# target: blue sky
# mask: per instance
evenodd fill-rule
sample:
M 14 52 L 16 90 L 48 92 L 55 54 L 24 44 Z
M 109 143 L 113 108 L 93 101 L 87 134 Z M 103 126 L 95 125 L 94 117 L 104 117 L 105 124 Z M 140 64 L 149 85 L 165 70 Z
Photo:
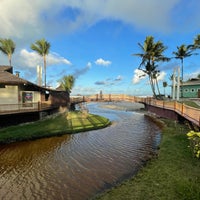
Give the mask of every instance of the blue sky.
M 143 43 L 146 37 L 150 35 L 154 37 L 155 41 L 161 40 L 168 48 L 165 53 L 166 56 L 173 57 L 172 52 L 176 51 L 176 47 L 185 44 L 192 44 L 194 39 L 200 32 L 200 0 L 170 0 L 166 1 L 156 0 L 61 0 L 35 0 L 31 2 L 27 0 L 8 0 L 4 1 L 0 1 L 0 38 L 11 38 L 16 44 L 16 49 L 11 61 L 15 71 L 20 71 L 20 76 L 32 82 L 37 83 L 36 66 L 41 65 L 43 60 L 37 54 L 30 49 L 30 45 L 39 39 L 45 38 L 52 45 L 47 60 L 47 84 L 54 88 L 58 86 L 58 81 L 65 75 L 73 75 L 76 79 L 75 85 L 72 91 L 72 95 L 78 95 L 97 94 L 101 90 L 105 93 L 124 93 L 132 95 L 152 95 L 148 81 L 148 77 L 140 79 L 138 75 L 140 73 L 137 69 L 140 63 L 141 59 L 130 54 L 141 53 L 138 43 Z M 185 79 L 197 76 L 200 72 L 200 55 L 196 55 L 184 60 L 184 75 Z M 159 69 L 161 73 L 159 81 L 163 92 L 162 83 L 165 80 L 170 85 L 169 77 L 172 73 L 174 68 L 180 65 L 180 61 L 174 59 L 167 63 L 159 63 Z M 0 65 L 8 65 L 8 58 L 0 52 Z M 166 90 L 170 95 L 170 87 Z

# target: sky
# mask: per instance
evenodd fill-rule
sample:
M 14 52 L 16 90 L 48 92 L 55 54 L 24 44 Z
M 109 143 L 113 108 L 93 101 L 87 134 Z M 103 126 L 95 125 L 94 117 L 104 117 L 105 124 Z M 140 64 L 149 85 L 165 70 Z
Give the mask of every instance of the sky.
M 16 44 L 16 48 L 12 58 L 12 64 L 14 71 L 20 71 L 20 77 L 37 84 L 37 65 L 43 65 L 43 59 L 35 52 L 31 50 L 30 45 L 43 38 L 51 44 L 50 51 L 47 57 L 47 85 L 51 87 L 56 88 L 59 84 L 59 80 L 66 75 L 73 75 L 75 78 L 75 84 L 70 95 L 87 95 L 96 94 L 101 91 L 106 94 L 125 94 L 139 96 L 153 95 L 148 81 L 148 77 L 141 76 L 141 72 L 138 68 L 141 62 L 141 58 L 132 55 L 138 53 L 142 53 L 138 43 L 143 44 L 146 36 L 153 36 L 155 41 L 161 41 L 167 48 L 163 55 L 169 57 L 173 57 L 172 52 L 177 51 L 177 46 L 193 44 L 194 39 L 200 32 L 200 0 L 123 0 L 41 0 L 36 0 L 32 1 L 26 0 L 0 0 L 0 38 L 8 38 L 13 40 Z M 174 69 L 180 66 L 180 60 L 173 59 L 166 63 L 159 63 L 158 68 L 160 71 L 159 81 L 161 93 L 165 90 L 162 86 L 164 80 L 171 86 L 170 78 Z M 197 76 L 200 72 L 200 54 L 198 54 L 184 59 L 184 79 L 186 80 Z M 0 53 L 0 65 L 9 65 L 8 59 L 4 54 Z M 169 85 L 166 89 L 166 93 L 171 94 Z

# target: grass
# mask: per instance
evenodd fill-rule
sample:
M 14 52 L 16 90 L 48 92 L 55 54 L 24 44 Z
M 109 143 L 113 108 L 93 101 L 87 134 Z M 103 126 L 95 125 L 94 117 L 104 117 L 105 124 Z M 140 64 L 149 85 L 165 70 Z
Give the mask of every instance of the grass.
M 58 115 L 47 119 L 34 122 L 30 123 L 23 124 L 15 126 L 11 126 L 6 128 L 0 129 L 0 143 L 9 143 L 19 141 L 30 140 L 42 138 L 46 137 L 57 136 L 65 134 L 70 134 L 75 133 L 103 128 L 109 125 L 110 121 L 107 119 L 103 117 L 97 115 L 93 115 L 88 113 L 76 112 L 69 112 L 67 113 Z
M 192 107 L 199 109 L 200 109 L 200 106 L 196 103 L 193 101 L 185 101 L 187 100 L 181 102 L 184 103 L 184 104 L 189 106 Z
M 136 176 L 129 180 L 125 181 L 119 185 L 94 198 L 100 200 L 144 200 L 148 199 L 159 200 L 196 200 L 200 199 L 200 160 L 194 158 L 192 153 L 189 147 L 189 142 L 186 135 L 188 131 L 187 127 L 180 125 L 168 120 L 164 120 L 167 125 L 163 128 L 162 135 L 162 140 L 160 145 L 160 149 L 158 153 L 158 157 L 153 159 L 148 162 L 146 166 L 142 168 Z

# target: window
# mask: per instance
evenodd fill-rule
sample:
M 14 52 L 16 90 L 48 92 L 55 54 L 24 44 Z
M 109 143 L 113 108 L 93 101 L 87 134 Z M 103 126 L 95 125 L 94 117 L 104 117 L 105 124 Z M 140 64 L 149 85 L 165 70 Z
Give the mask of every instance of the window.
M 22 99 L 23 107 L 32 107 L 33 97 L 33 93 L 31 92 L 22 92 Z
M 192 87 L 191 92 L 195 92 L 195 89 L 193 88 Z
M 45 91 L 45 101 L 48 101 L 49 99 L 49 91 Z

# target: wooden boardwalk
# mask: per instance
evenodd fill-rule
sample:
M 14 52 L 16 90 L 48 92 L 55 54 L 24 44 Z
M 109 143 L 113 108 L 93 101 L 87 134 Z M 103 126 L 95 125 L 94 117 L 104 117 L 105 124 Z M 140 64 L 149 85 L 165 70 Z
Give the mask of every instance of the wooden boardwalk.
M 141 97 L 133 96 L 122 94 L 109 94 L 107 95 L 103 95 L 101 99 L 97 98 L 97 96 L 95 95 L 85 98 L 86 101 L 96 100 L 99 101 L 123 101 L 132 102 L 141 103 L 152 106 L 157 107 L 164 109 L 173 111 L 199 127 L 200 127 L 200 109 L 195 108 L 184 104 L 184 103 L 171 100 L 157 100 L 150 97 Z

